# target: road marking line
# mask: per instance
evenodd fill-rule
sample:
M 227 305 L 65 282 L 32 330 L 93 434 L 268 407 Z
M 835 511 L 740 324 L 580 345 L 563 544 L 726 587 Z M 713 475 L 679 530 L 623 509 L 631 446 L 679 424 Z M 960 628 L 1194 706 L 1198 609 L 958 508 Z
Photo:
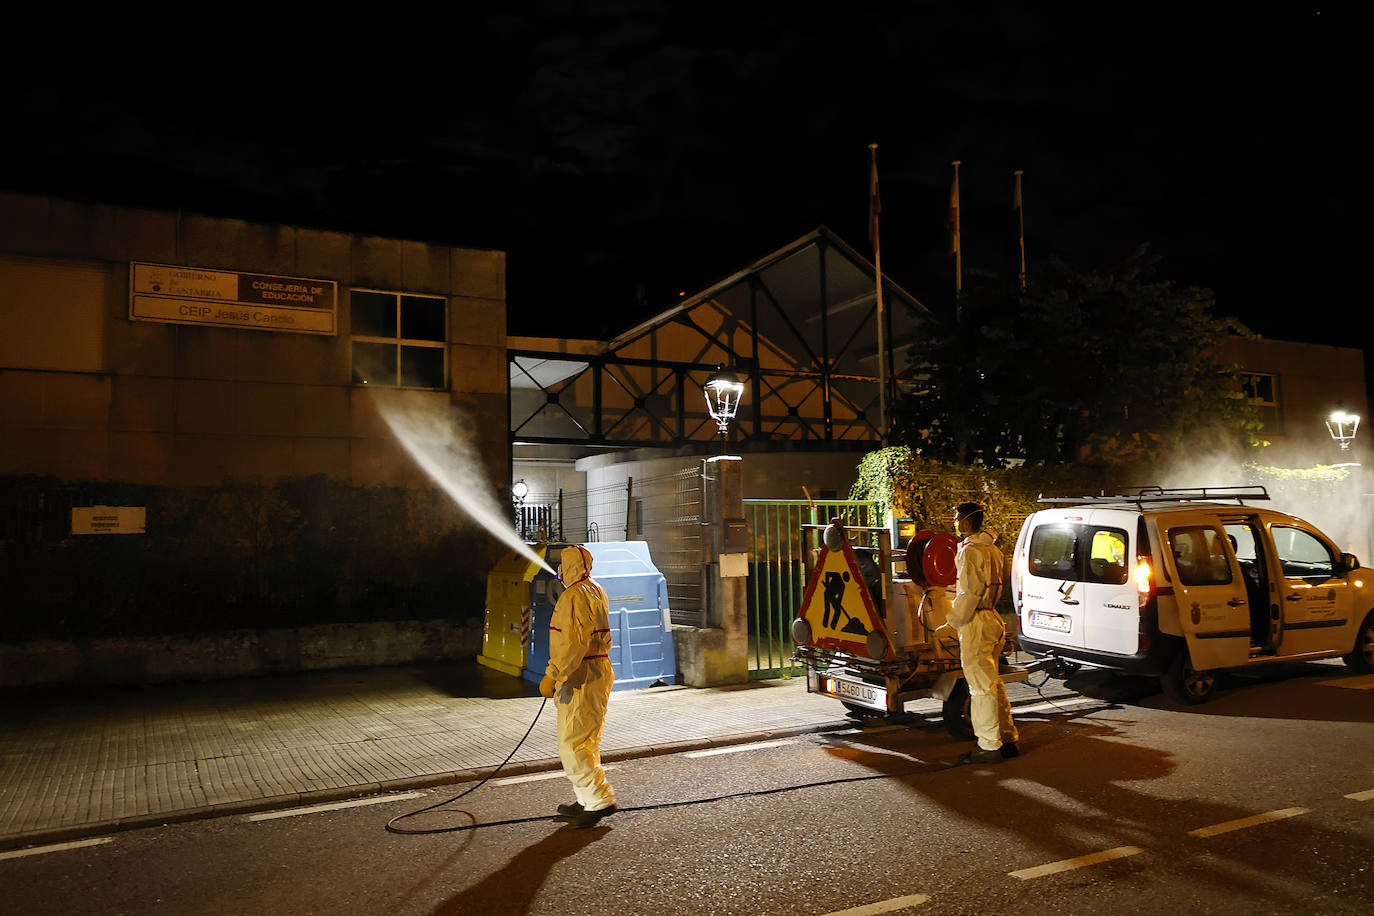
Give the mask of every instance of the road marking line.
M 503 778 L 492 782 L 491 786 L 501 786 L 566 777 L 565 770 L 560 769 L 555 771 Z M 603 764 L 601 769 L 606 770 L 614 769 L 614 764 Z
M 1344 797 L 1357 801 L 1367 801 L 1374 800 L 1374 789 L 1348 794 Z
M 1013 714 L 1020 714 L 1056 710 L 1060 711 L 1070 709 L 1078 706 L 1095 704 L 1103 702 L 1093 698 L 1078 698 L 1059 701 L 1052 701 L 1026 706 L 1012 707 Z
M 97 838 L 67 842 L 35 847 L 27 849 L 0 852 L 0 860 L 11 859 L 98 845 L 106 844 L 112 842 L 112 837 Z
M 762 742 L 724 747 L 686 753 L 684 756 L 690 758 L 697 758 L 717 755 L 752 751 L 794 744 L 797 742 L 793 739 L 785 739 L 776 741 Z
M 833 912 L 824 916 L 874 916 L 900 909 L 920 905 L 930 900 L 929 894 L 916 894 L 891 899 L 889 900 Z
M 1350 677 L 1318 682 L 1317 686 L 1330 686 L 1361 690 L 1367 690 L 1374 689 L 1374 674 Z
M 860 734 L 873 734 L 907 729 L 906 725 L 885 725 L 880 727 L 866 728 L 858 727 L 835 731 L 825 732 L 822 736 L 844 736 Z
M 424 796 L 424 792 L 413 792 L 381 797 L 369 798 L 303 807 L 250 815 L 245 818 L 249 821 L 261 821 L 355 807 L 372 805 L 414 798 Z
M 1309 812 L 1310 808 L 1300 807 L 1294 807 L 1267 812 L 1253 816 L 1220 823 L 1189 831 L 1187 835 L 1201 837 L 1209 837 L 1229 832 L 1304 814 Z
M 1035 867 L 1009 872 L 1010 876 L 1023 880 L 1027 880 L 1130 856 L 1143 852 L 1143 848 L 1135 846 L 1122 846 L 1091 854 L 1058 861 Z

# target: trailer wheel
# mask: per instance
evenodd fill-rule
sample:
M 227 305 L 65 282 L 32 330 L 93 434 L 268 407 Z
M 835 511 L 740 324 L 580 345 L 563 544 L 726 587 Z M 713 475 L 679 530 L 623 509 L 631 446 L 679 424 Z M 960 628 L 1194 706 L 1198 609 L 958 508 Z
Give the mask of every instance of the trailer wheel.
M 944 727 L 955 739 L 968 740 L 975 737 L 970 717 L 970 693 L 967 681 L 961 678 L 956 682 L 949 695 L 943 702 L 942 712 Z

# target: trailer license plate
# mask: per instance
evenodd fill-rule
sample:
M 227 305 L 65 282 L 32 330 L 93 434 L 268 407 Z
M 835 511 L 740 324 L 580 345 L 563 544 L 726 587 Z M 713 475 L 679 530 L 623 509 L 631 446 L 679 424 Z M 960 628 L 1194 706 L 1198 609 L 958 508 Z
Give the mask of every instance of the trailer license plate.
M 1032 612 L 1030 622 L 1034 626 L 1066 633 L 1071 630 L 1071 618 L 1066 616 L 1037 612 Z
M 880 702 L 880 688 L 871 685 L 833 678 L 826 678 L 823 682 L 825 688 L 824 692 L 841 699 L 848 699 L 865 703 L 875 703 Z

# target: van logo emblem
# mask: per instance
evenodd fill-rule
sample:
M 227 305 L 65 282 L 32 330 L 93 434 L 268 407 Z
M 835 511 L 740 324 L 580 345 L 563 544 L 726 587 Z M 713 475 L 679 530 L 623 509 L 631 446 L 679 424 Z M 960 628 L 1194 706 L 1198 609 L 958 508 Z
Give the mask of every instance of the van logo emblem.
M 1201 611 L 1198 602 L 1193 602 L 1191 609 L 1191 615 L 1192 623 L 1195 625 L 1199 624 L 1201 619 Z

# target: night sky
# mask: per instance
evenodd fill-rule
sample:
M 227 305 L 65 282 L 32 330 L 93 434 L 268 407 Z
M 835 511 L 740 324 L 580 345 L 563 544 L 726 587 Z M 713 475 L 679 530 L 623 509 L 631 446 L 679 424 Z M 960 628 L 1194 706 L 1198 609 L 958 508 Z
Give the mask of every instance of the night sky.
M 507 12 L 372 21 L 337 9 L 305 21 L 262 9 L 229 22 L 23 14 L 13 25 L 3 66 L 6 142 L 0 145 L 0 183 L 12 190 L 507 250 L 510 332 L 585 337 L 614 335 L 824 223 L 865 252 L 869 142 L 879 143 L 884 271 L 939 315 L 952 312 L 953 282 L 946 222 L 952 159 L 960 159 L 966 280 L 977 269 L 1013 269 L 1012 170 L 1023 169 L 1029 270 L 1052 252 L 1087 266 L 1149 242 L 1169 279 L 1215 290 L 1219 312 L 1237 316 L 1265 336 L 1362 347 L 1368 167 L 1357 168 L 1369 117 L 1368 16 L 1351 5 L 1076 4 L 1036 10 L 1033 3 L 598 3 L 509 5 Z

